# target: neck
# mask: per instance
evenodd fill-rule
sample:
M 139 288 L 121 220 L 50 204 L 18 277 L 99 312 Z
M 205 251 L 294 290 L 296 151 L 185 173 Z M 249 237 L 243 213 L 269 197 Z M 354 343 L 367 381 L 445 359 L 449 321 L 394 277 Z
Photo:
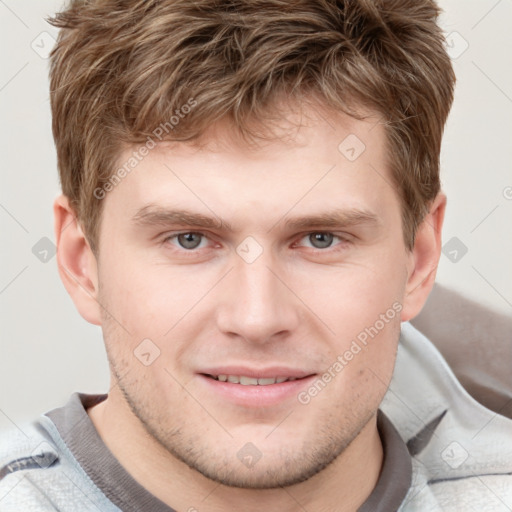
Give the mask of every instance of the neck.
M 149 434 L 121 397 L 111 392 L 106 400 L 91 408 L 87 412 L 103 442 L 132 477 L 149 492 L 175 510 L 200 511 L 207 507 L 209 512 L 219 512 L 229 510 L 244 510 L 248 512 L 258 512 L 262 509 L 289 512 L 300 510 L 354 512 L 362 505 L 377 483 L 383 460 L 383 451 L 376 423 L 376 416 L 372 417 L 358 435 L 336 460 L 310 479 L 297 485 L 275 489 L 244 489 L 228 487 L 211 480 L 185 465 L 166 450 Z

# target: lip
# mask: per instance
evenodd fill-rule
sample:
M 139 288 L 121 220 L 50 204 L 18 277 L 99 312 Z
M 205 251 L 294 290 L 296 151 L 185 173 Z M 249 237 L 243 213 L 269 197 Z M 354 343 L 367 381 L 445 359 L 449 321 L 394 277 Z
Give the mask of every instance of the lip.
M 207 369 L 198 373 L 199 381 L 207 394 L 212 394 L 222 401 L 227 401 L 234 405 L 249 408 L 275 407 L 297 399 L 297 395 L 313 381 L 317 374 L 300 370 L 281 367 L 266 368 L 261 370 L 238 367 L 224 367 Z M 278 377 L 295 378 L 296 380 L 266 385 L 244 385 L 218 381 L 208 375 L 233 375 L 257 378 L 265 378 Z
M 315 373 L 303 370 L 280 366 L 269 367 L 260 369 L 240 366 L 226 366 L 222 367 L 207 368 L 197 373 L 216 376 L 221 375 L 228 375 L 245 376 L 253 378 L 264 378 L 281 377 L 301 379 Z

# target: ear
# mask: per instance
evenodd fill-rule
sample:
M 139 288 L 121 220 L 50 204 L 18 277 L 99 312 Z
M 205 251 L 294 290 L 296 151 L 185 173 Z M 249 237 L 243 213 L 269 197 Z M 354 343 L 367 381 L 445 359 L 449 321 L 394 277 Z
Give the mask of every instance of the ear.
M 70 202 L 66 196 L 61 195 L 54 201 L 54 226 L 57 249 L 57 259 L 59 274 L 66 289 L 82 317 L 92 324 L 101 325 L 101 307 L 98 302 L 98 280 L 97 261 L 83 233 Z
M 403 308 L 401 314 L 401 321 L 407 321 L 415 317 L 421 310 L 426 301 L 434 283 L 442 246 L 441 235 L 446 205 L 446 197 L 443 193 L 439 193 L 432 203 L 428 213 L 417 229 L 414 246 L 410 254 L 410 265 L 405 293 Z

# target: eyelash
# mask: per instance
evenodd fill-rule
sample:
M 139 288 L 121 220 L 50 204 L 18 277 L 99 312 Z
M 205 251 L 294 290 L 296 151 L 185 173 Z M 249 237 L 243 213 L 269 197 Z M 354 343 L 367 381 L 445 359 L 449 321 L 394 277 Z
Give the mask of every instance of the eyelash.
M 330 246 L 323 249 L 320 249 L 312 247 L 307 248 L 311 250 L 316 254 L 319 253 L 327 253 L 332 251 L 341 250 L 335 248 L 340 245 L 344 246 L 351 243 L 351 241 L 347 235 L 343 236 L 329 231 L 312 231 L 300 235 L 299 241 L 313 234 L 322 234 L 331 235 L 339 240 L 339 242 Z M 183 231 L 167 235 L 161 242 L 162 245 L 167 244 L 174 239 L 181 235 L 190 234 L 198 235 L 209 240 L 211 239 L 205 233 L 193 231 Z M 179 251 L 190 256 L 196 255 L 200 249 L 186 249 L 176 245 L 175 248 Z

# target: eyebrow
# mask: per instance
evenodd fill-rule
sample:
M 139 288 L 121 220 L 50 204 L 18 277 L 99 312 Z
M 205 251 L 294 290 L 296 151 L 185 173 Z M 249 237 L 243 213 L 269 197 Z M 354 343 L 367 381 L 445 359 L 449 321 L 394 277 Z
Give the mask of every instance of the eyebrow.
M 335 210 L 315 215 L 293 218 L 285 222 L 285 226 L 290 229 L 304 229 L 318 227 L 333 228 L 363 224 L 378 225 L 379 221 L 378 217 L 373 213 L 365 210 L 357 209 L 344 210 L 342 209 Z
M 227 229 L 229 231 L 233 230 L 231 225 L 216 216 L 209 216 L 195 212 L 179 209 L 167 209 L 154 205 L 147 205 L 139 210 L 133 217 L 132 221 L 137 224 L 143 226 L 147 226 L 186 225 L 199 228 Z
M 168 209 L 153 205 L 148 205 L 137 211 L 132 220 L 135 224 L 148 227 L 153 226 L 185 225 L 196 228 L 222 229 L 233 232 L 233 226 L 228 222 L 215 215 L 210 216 L 199 213 L 181 209 Z M 367 210 L 354 208 L 355 209 L 337 209 L 319 214 L 290 218 L 284 222 L 285 227 L 290 230 L 320 228 L 338 228 L 363 224 L 376 225 L 380 224 L 379 218 L 373 213 Z M 274 227 L 280 222 L 279 220 Z

